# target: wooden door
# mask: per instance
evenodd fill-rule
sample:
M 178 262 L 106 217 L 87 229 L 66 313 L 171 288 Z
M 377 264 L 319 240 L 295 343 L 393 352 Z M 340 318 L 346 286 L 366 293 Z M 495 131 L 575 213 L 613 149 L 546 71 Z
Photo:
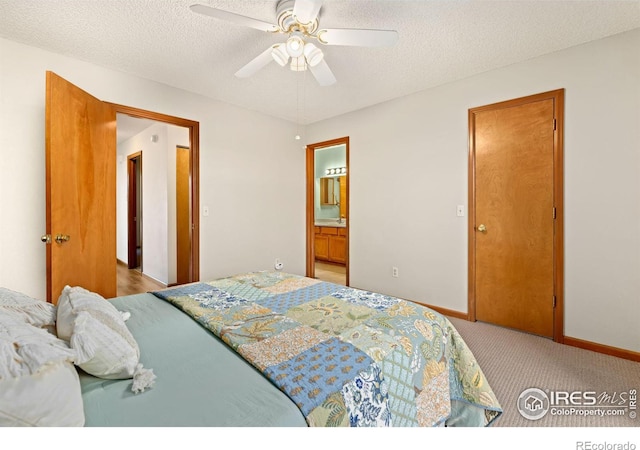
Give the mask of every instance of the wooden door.
M 190 149 L 178 146 L 176 149 L 176 201 L 177 257 L 176 273 L 177 277 L 176 283 L 180 285 L 188 283 L 192 280 L 190 267 L 191 255 L 191 217 L 190 204 L 191 206 L 190 193 L 191 189 L 189 176 L 190 172 Z
M 562 104 L 562 91 L 552 92 L 470 110 L 471 152 L 472 168 L 470 222 L 470 295 L 475 294 L 475 305 L 469 305 L 476 319 L 548 337 L 554 337 L 554 310 L 556 306 L 561 254 L 556 244 L 561 243 L 561 227 L 558 222 L 558 210 L 561 205 L 561 148 L 558 144 L 557 126 Z
M 47 301 L 56 303 L 61 291 L 65 285 L 80 286 L 98 293 L 106 298 L 115 297 L 117 292 L 116 265 L 116 173 L 116 116 L 112 107 L 87 93 L 52 72 L 47 72 L 46 81 L 46 233 L 51 237 L 46 252 L 47 288 Z

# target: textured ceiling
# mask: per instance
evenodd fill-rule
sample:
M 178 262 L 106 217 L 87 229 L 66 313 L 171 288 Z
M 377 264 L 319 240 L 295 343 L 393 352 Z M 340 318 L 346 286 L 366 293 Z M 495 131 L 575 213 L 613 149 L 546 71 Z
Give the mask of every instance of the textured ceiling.
M 333 86 L 320 87 L 309 72 L 296 73 L 272 63 L 247 80 L 234 77 L 236 71 L 271 45 L 284 41 L 284 35 L 274 35 L 194 13 L 188 7 L 197 0 L 0 0 L 0 37 L 38 47 L 170 85 L 218 100 L 300 123 L 311 123 L 431 87 L 583 43 L 640 27 L 640 0 L 566 1 L 441 1 L 325 0 L 319 18 L 321 28 L 361 28 L 398 30 L 399 42 L 391 48 L 375 48 L 322 46 L 326 60 L 338 80 Z M 276 0 L 198 0 L 204 4 L 276 24 Z

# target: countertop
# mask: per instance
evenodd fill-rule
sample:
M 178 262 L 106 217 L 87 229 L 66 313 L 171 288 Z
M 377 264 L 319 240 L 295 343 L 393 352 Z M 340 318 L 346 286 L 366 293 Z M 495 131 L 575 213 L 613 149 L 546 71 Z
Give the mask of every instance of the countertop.
M 346 228 L 346 219 L 342 219 L 341 223 L 338 222 L 338 219 L 316 219 L 315 222 L 315 226 L 332 227 Z

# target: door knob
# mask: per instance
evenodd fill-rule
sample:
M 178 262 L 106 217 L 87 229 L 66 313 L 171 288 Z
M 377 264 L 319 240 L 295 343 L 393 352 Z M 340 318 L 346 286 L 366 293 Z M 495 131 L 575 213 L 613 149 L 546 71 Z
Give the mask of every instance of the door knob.
M 477 228 L 478 231 L 483 232 L 483 233 L 487 231 L 486 226 L 484 224 L 480 224 Z
M 46 244 L 51 244 L 51 235 L 47 234 L 41 236 L 41 241 Z
M 61 234 L 57 234 L 55 238 L 56 243 L 61 244 L 70 240 L 70 236 Z

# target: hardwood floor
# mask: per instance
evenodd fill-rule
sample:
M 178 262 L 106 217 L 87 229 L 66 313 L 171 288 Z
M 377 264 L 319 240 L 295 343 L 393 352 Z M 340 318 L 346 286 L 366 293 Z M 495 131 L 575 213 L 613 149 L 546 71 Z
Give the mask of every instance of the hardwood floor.
M 319 261 L 315 261 L 315 278 L 318 279 L 329 282 L 342 285 L 346 285 L 346 267 L 333 264 L 329 264 Z
M 118 282 L 117 291 L 117 296 L 123 296 L 147 292 L 155 290 L 164 289 L 166 286 L 161 283 L 144 276 L 139 270 L 133 269 L 130 270 L 126 265 L 118 261 L 117 268 L 117 278 Z

